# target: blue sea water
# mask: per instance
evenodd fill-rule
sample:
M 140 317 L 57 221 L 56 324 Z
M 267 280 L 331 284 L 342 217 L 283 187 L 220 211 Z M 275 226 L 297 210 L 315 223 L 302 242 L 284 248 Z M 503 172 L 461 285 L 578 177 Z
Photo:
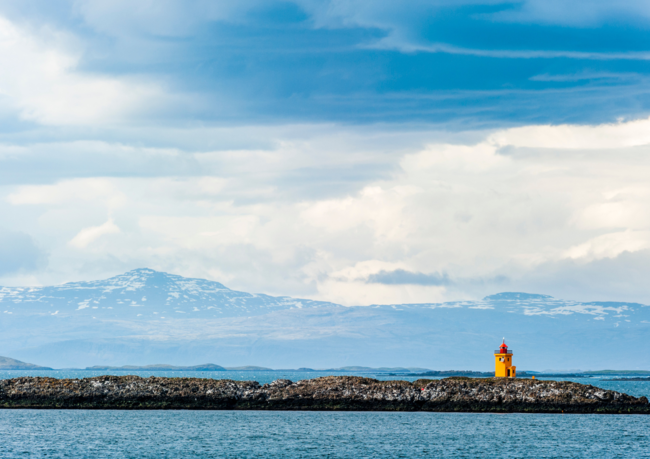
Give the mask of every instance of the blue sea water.
M 0 458 L 42 457 L 47 458 L 173 458 L 182 457 L 213 458 L 310 458 L 411 458 L 438 457 L 461 458 L 650 458 L 650 416 L 622 415 L 486 414 L 462 413 L 416 413 L 205 411 L 29 410 L 0 410 Z M 338 373 L 292 372 L 230 372 L 109 372 L 115 374 L 137 374 L 144 377 L 151 376 L 222 378 L 266 382 L 281 378 L 297 380 Z M 640 396 L 650 396 L 650 382 L 603 381 L 608 378 L 566 378 L 574 381 Z M 0 371 L 0 379 L 20 376 L 89 377 L 108 373 L 70 370 L 56 371 Z M 418 378 L 366 373 L 362 375 L 382 379 L 402 379 L 413 380 Z
M 650 416 L 610 415 L 576 415 L 432 413 L 297 412 L 223 411 L 176 411 L 0 410 L 0 457 L 8 459 L 29 457 L 50 458 L 246 458 L 432 458 L 650 458 Z

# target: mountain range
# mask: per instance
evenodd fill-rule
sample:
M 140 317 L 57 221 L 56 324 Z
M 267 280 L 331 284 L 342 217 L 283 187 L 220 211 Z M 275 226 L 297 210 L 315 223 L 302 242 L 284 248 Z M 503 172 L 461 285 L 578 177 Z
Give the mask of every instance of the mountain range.
M 514 360 L 519 369 L 621 369 L 640 370 L 650 368 L 650 306 L 626 302 L 581 302 L 557 299 L 547 295 L 512 292 L 497 293 L 480 300 L 439 303 L 374 305 L 346 307 L 333 303 L 234 291 L 217 282 L 189 278 L 148 269 L 137 269 L 109 279 L 44 287 L 0 287 L 0 353 L 51 367 L 119 366 L 124 365 L 144 366 L 159 362 L 180 366 L 194 366 L 210 361 L 226 367 L 249 365 L 280 368 L 329 368 L 357 365 L 380 367 L 415 367 L 439 370 L 490 370 L 493 365 L 493 352 L 504 338 L 514 352 Z

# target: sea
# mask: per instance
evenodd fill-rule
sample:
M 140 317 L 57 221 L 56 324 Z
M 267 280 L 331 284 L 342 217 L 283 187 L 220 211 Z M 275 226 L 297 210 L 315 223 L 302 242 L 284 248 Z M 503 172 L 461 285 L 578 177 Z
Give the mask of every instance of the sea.
M 459 413 L 224 411 L 18 410 L 0 410 L 0 458 L 369 458 L 650 458 L 650 415 L 503 414 Z M 174 372 L 57 370 L 51 371 L 17 371 L 0 371 L 0 379 L 22 376 L 45 376 L 59 378 L 82 378 L 107 374 L 251 380 L 267 383 L 280 378 L 294 381 L 343 373 L 283 371 Z M 650 396 L 650 381 L 605 381 L 612 377 L 568 378 L 552 377 L 556 380 L 569 380 L 639 396 Z M 391 379 L 416 380 L 418 376 L 393 376 L 385 374 L 345 373 L 385 380 Z

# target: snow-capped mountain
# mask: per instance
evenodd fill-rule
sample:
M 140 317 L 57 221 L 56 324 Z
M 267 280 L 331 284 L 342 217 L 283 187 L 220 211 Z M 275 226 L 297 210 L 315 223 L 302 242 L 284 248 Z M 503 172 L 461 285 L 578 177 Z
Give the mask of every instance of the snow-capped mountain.
M 274 310 L 331 305 L 330 303 L 234 291 L 217 282 L 201 279 L 189 278 L 148 269 L 137 269 L 108 279 L 86 282 L 73 282 L 57 286 L 39 287 L 0 287 L 0 307 L 5 314 L 31 315 L 36 314 L 67 315 L 80 317 L 87 316 L 124 319 L 189 314 L 194 318 L 200 317 L 207 318 L 260 315 Z
M 522 314 L 526 316 L 545 316 L 553 318 L 576 315 L 575 319 L 590 320 L 599 320 L 613 322 L 617 327 L 623 323 L 650 323 L 650 307 L 638 303 L 622 302 L 581 302 L 557 299 L 547 295 L 516 292 L 505 292 L 488 296 L 479 301 L 465 301 L 441 303 L 386 305 L 395 308 L 460 308 L 494 310 L 516 314 Z
M 139 269 L 102 281 L 70 283 L 58 286 L 35 288 L 0 288 L 0 354 L 51 367 L 107 365 L 144 365 L 162 363 L 185 366 L 211 362 L 224 366 L 258 365 L 270 367 L 338 367 L 347 365 L 384 366 L 415 366 L 443 370 L 489 370 L 493 363 L 492 352 L 504 337 L 515 353 L 515 362 L 521 370 L 574 368 L 591 369 L 650 369 L 650 307 L 628 302 L 580 302 L 557 299 L 546 295 L 509 292 L 488 296 L 482 300 L 440 303 L 379 305 L 347 307 L 330 303 L 233 291 L 218 282 L 187 278 L 146 269 Z

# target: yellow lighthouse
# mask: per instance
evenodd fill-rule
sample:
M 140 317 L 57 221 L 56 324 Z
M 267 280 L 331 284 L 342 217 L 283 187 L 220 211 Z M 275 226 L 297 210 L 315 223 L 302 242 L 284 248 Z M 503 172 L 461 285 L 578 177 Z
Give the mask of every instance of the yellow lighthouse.
M 495 359 L 495 377 L 505 377 L 516 378 L 516 366 L 512 366 L 512 359 L 513 355 L 511 350 L 508 350 L 508 347 L 505 343 L 504 339 L 499 349 L 494 353 Z

